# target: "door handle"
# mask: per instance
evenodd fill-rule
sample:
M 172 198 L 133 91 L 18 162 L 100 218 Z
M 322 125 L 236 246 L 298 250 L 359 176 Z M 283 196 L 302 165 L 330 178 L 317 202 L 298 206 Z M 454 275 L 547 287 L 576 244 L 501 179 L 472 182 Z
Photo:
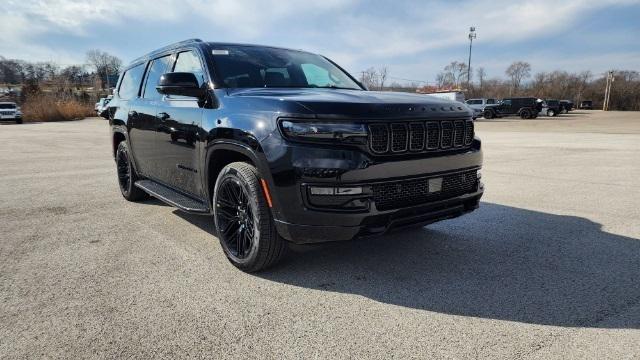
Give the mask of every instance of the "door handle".
M 167 113 L 165 112 L 162 112 L 158 113 L 159 118 L 164 121 L 165 120 L 169 119 L 170 117 L 171 116 Z

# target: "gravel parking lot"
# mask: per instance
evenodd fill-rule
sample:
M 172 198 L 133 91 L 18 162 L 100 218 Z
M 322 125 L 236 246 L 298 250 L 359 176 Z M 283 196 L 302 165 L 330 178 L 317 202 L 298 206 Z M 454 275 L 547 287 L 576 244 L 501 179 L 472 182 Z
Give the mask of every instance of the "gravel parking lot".
M 155 200 L 129 204 L 120 195 L 110 151 L 108 122 L 97 118 L 73 122 L 0 126 L 0 358 L 66 357 L 149 358 L 201 357 L 220 358 L 575 358 L 640 358 L 640 113 L 577 111 L 556 118 L 483 120 L 476 123 L 485 149 L 484 180 L 487 190 L 480 209 L 464 217 L 372 240 L 297 248 L 282 265 L 256 276 L 243 273 L 228 264 L 213 233 L 211 218 L 181 213 Z

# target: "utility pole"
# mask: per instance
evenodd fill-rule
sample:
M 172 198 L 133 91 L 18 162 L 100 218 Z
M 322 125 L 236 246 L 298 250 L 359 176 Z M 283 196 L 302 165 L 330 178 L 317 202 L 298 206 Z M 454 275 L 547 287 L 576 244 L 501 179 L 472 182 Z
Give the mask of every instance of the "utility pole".
M 471 68 L 471 63 L 472 43 L 473 41 L 476 37 L 475 27 L 471 26 L 473 27 L 470 27 L 468 37 L 470 41 L 469 51 L 468 66 L 467 86 L 468 88 L 470 84 Z
M 613 71 L 609 71 L 607 74 L 607 78 L 606 83 L 604 100 L 603 105 L 603 111 L 608 111 L 609 109 L 610 98 L 611 94 L 611 90 L 612 84 L 614 80 L 614 75 Z

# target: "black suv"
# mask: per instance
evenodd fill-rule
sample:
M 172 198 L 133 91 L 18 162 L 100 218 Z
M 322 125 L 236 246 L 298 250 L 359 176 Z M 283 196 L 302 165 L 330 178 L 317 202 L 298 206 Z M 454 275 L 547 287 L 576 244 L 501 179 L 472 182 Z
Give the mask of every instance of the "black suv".
M 511 116 L 515 115 L 519 116 L 523 119 L 529 119 L 536 118 L 542 109 L 542 103 L 537 98 L 531 97 L 515 97 L 513 98 L 506 98 L 500 101 L 500 103 L 495 105 L 487 105 L 484 109 L 483 113 L 485 118 L 490 119 L 498 117 Z
M 350 75 L 327 58 L 302 51 L 262 46 L 203 42 L 199 40 L 188 40 L 155 51 L 132 62 L 121 75 L 109 109 L 114 154 L 121 193 L 127 200 L 136 201 L 151 195 L 184 211 L 213 216 L 216 232 L 225 254 L 234 265 L 246 271 L 257 271 L 275 263 L 285 254 L 287 242 L 306 243 L 347 240 L 381 234 L 391 229 L 425 224 L 462 215 L 477 208 L 483 191 L 480 175 L 482 161 L 481 142 L 475 137 L 471 111 L 461 104 L 415 94 L 368 91 Z
M 573 102 L 569 100 L 560 100 L 559 102 L 561 109 L 562 112 L 563 110 L 566 114 L 567 113 L 572 110 L 573 110 L 574 106 Z
M 544 99 L 543 111 L 546 110 L 546 115 L 549 116 L 556 116 L 561 113 L 562 109 L 562 105 L 561 104 L 558 100 L 552 99 Z

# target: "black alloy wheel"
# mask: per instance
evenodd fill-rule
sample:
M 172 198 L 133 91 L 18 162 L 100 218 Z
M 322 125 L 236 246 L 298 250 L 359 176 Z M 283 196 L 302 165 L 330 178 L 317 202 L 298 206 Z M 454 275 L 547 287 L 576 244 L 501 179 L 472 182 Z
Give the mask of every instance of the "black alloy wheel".
M 233 265 L 246 272 L 254 272 L 262 270 L 273 265 L 285 256 L 288 249 L 287 243 L 277 232 L 268 204 L 266 191 L 263 187 L 257 170 L 253 165 L 242 162 L 235 162 L 224 167 L 218 176 L 213 193 L 214 220 L 217 234 L 226 257 Z
M 225 242 L 226 247 L 231 255 L 239 260 L 247 258 L 250 254 L 254 245 L 255 227 L 256 220 L 254 216 L 254 212 L 249 202 L 249 196 L 243 185 L 237 179 L 229 178 L 225 178 L 218 188 L 219 194 L 216 198 L 216 219 L 219 225 L 221 240 Z

